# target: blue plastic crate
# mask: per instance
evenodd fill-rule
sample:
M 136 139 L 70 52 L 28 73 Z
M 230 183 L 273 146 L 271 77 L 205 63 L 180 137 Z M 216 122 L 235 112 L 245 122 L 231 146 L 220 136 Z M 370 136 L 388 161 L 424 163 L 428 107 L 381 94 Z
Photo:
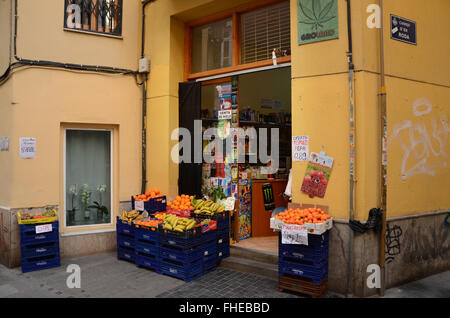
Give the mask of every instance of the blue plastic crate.
M 217 247 L 229 245 L 230 243 L 230 238 L 228 233 L 218 233 L 217 238 L 216 236 L 216 241 Z
M 187 264 L 194 263 L 201 259 L 203 254 L 203 251 L 200 247 L 196 249 L 187 252 L 176 250 L 169 248 L 161 247 L 160 250 L 160 258 L 163 260 L 169 260 L 177 262 L 181 264 Z
M 160 253 L 159 246 L 157 245 L 153 245 L 140 242 L 136 242 L 135 249 L 136 253 L 143 253 L 148 255 L 159 256 L 159 251 Z
M 133 248 L 134 250 L 135 244 L 135 239 L 133 236 L 121 234 L 119 232 L 117 235 L 117 246 L 120 247 Z
M 161 197 L 154 198 L 144 202 L 144 210 L 148 212 L 149 213 L 161 212 L 165 212 L 167 207 L 167 203 L 166 196 L 159 196 Z M 135 200 L 133 195 L 131 198 L 132 206 L 133 211 L 135 208 Z
M 53 241 L 53 242 L 34 244 L 26 244 L 21 246 L 21 257 L 23 258 L 27 258 L 43 256 L 58 254 L 59 254 L 59 241 Z
M 180 266 L 174 262 L 166 261 L 161 261 L 160 265 L 161 273 L 181 279 L 185 281 L 185 282 L 189 282 L 198 278 L 203 275 L 203 265 L 201 259 L 195 263 L 188 266 Z
M 159 244 L 163 247 L 169 247 L 173 249 L 183 251 L 192 250 L 198 248 L 202 243 L 202 236 L 200 235 L 194 237 L 188 238 L 181 237 L 169 235 L 162 235 L 160 234 Z
M 204 258 L 206 258 L 211 255 L 216 255 L 217 249 L 216 243 L 214 240 L 213 243 L 208 245 L 204 245 L 202 248 L 202 254 Z
M 214 257 L 207 258 L 209 259 L 203 261 L 203 274 L 206 274 L 216 269 L 217 267 L 217 255 L 210 255 Z
M 60 266 L 60 258 L 59 253 L 56 253 L 56 254 L 38 257 L 25 258 L 25 257 L 22 258 L 21 263 L 22 271 L 23 273 L 51 268 L 58 267 Z
M 209 232 L 202 233 L 202 240 L 204 245 L 209 245 L 207 244 L 215 243 L 217 236 L 217 230 L 213 230 L 211 231 L 207 231 Z
M 116 229 L 117 233 L 119 233 L 127 235 L 131 235 L 133 236 L 135 232 L 135 228 L 133 224 L 129 224 L 129 223 L 120 219 L 120 217 L 117 217 L 116 225 Z
M 50 242 L 54 242 L 59 240 L 59 221 L 51 222 L 52 226 L 52 230 L 51 232 L 36 234 L 36 226 L 44 224 L 21 224 L 20 227 L 21 246 L 28 244 L 33 244 Z M 43 223 L 46 224 L 48 223 Z
M 154 270 L 159 273 L 160 271 L 160 260 L 158 256 L 156 255 L 152 255 L 144 253 L 138 251 L 136 254 L 136 266 Z
M 230 246 L 229 245 L 227 246 L 218 247 L 217 249 L 217 260 L 219 261 L 230 256 Z
M 218 219 L 217 222 L 218 222 L 217 224 L 217 228 L 218 230 L 222 230 L 230 227 L 230 220 L 228 217 L 224 219 Z
M 159 246 L 159 233 L 155 231 L 152 231 L 144 229 L 136 229 L 135 232 L 135 238 L 136 242 L 139 242 L 147 244 Z
M 279 258 L 291 258 L 299 260 L 309 261 L 317 264 L 325 260 L 328 260 L 328 246 L 320 248 L 317 248 L 299 245 L 294 245 L 284 244 L 279 247 Z
M 131 262 L 135 262 L 136 257 L 135 250 L 131 248 L 126 248 L 118 247 L 117 251 L 117 255 L 118 259 L 126 260 Z
M 286 260 L 279 260 L 279 277 L 285 274 L 289 274 L 312 279 L 315 284 L 319 284 L 328 277 L 328 262 L 325 262 L 322 266 L 318 267 L 312 265 L 302 264 L 301 262 L 297 262 Z

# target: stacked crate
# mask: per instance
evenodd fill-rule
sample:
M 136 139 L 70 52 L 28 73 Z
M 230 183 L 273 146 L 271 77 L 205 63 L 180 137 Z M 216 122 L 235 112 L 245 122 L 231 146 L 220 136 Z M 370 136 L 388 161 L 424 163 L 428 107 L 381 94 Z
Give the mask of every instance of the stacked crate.
M 203 274 L 208 273 L 216 269 L 217 265 L 217 228 L 204 233 L 202 233 L 203 241 L 202 245 L 203 263 Z
M 182 279 L 186 282 L 191 281 L 203 275 L 203 256 L 204 252 L 203 247 L 203 237 L 199 226 L 188 232 L 183 232 L 178 235 L 171 231 L 160 231 L 159 235 L 160 267 L 160 273 Z
M 38 224 L 20 224 L 21 250 L 21 265 L 23 273 L 56 267 L 60 266 L 59 235 L 59 221 L 54 222 Z M 52 228 L 52 232 L 40 233 L 36 233 L 36 226 L 44 225 L 45 224 L 51 224 Z
M 159 273 L 160 271 L 160 259 L 159 238 L 159 234 L 156 228 L 153 230 L 144 228 L 135 228 L 135 240 L 136 262 L 136 266 L 154 270 Z
M 308 245 L 286 244 L 282 244 L 281 233 L 279 236 L 279 287 L 280 291 L 287 289 L 288 290 L 296 291 L 310 295 L 314 297 L 321 297 L 327 292 L 329 237 L 329 230 L 321 235 L 308 234 Z
M 120 217 L 117 217 L 116 227 L 117 239 L 117 255 L 118 259 L 121 259 L 133 262 L 137 261 L 136 260 L 135 243 L 135 229 L 134 224 L 130 224 L 127 222 L 120 219 Z
M 217 247 L 217 260 L 218 262 L 225 258 L 230 256 L 230 212 L 226 211 L 217 221 L 218 222 L 217 231 L 216 243 Z

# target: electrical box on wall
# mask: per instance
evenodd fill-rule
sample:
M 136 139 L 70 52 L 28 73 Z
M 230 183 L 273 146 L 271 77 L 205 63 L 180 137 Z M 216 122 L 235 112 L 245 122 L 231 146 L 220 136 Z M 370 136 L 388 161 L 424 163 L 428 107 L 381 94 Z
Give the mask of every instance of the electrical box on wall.
M 141 58 L 139 61 L 139 73 L 149 73 L 150 71 L 150 60 L 147 58 Z

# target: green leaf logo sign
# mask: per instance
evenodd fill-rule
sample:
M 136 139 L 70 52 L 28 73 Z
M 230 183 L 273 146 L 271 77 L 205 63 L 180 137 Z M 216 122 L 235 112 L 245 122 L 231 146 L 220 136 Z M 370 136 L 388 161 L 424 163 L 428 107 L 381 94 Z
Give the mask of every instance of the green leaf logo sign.
M 298 0 L 298 20 L 299 44 L 303 44 L 337 38 L 338 36 L 338 11 L 337 0 Z

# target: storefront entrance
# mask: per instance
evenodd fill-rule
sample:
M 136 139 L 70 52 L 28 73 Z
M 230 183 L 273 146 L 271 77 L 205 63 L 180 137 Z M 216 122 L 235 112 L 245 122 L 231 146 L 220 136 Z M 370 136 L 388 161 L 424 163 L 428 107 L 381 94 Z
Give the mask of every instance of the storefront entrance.
M 236 198 L 236 208 L 232 220 L 231 238 L 234 246 L 252 250 L 277 253 L 278 249 L 278 240 L 277 233 L 270 229 L 270 219 L 275 208 L 286 207 L 290 199 L 285 193 L 291 166 L 291 70 L 289 66 L 272 68 L 267 70 L 254 70 L 210 80 L 201 80 L 180 84 L 180 126 L 188 129 L 191 133 L 191 163 L 180 162 L 179 179 L 179 193 L 221 198 L 232 197 Z M 196 144 L 195 135 L 201 127 L 202 141 L 201 150 Z M 201 126 L 194 121 L 201 119 Z

